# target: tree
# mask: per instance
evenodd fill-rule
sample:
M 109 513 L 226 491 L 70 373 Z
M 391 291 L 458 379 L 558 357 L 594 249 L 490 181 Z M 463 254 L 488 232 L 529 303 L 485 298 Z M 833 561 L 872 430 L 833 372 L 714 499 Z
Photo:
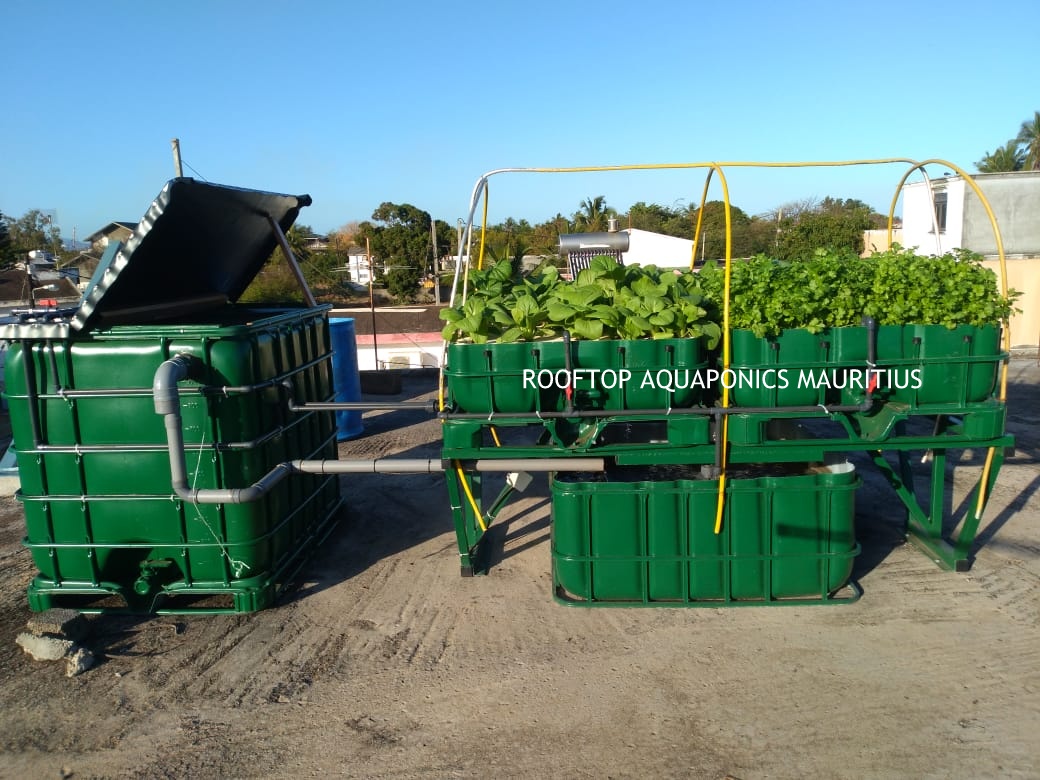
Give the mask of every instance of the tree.
M 716 259 L 725 257 L 726 230 L 725 205 L 723 201 L 708 201 L 704 206 L 701 222 L 701 236 L 698 248 L 698 260 L 702 257 L 706 259 Z M 732 255 L 738 257 L 755 254 L 747 243 L 747 227 L 752 219 L 739 208 L 731 205 L 730 210 L 730 225 L 732 240 Z M 690 211 L 690 231 L 689 238 L 693 237 L 700 208 L 695 208 Z
M 453 255 L 457 250 L 456 246 L 457 240 L 457 232 L 456 227 L 440 219 L 434 221 L 437 243 L 436 251 L 438 260 Z M 439 262 L 437 267 L 442 267 Z
M 631 205 L 627 215 L 628 224 L 631 228 L 665 234 L 666 230 L 666 225 L 677 216 L 676 211 L 655 203 L 648 204 L 641 201 Z
M 8 226 L 8 218 L 0 211 L 0 269 L 5 269 L 14 264 L 15 260 L 14 253 L 12 248 Z
M 1016 140 L 1024 147 L 1025 158 L 1024 167 L 1029 170 L 1040 170 L 1040 111 L 1036 111 L 1032 119 L 1023 122 Z
M 554 217 L 534 227 L 530 236 L 526 241 L 534 253 L 542 255 L 555 255 L 558 250 L 560 235 L 570 232 L 571 228 L 569 220 L 558 212 Z
M 582 201 L 580 210 L 573 215 L 575 228 L 583 232 L 596 232 L 606 230 L 608 217 L 616 215 L 615 211 L 606 205 L 605 197 L 601 195 L 593 198 L 588 198 Z
M 426 272 L 430 255 L 431 219 L 429 214 L 409 204 L 396 204 L 384 202 L 372 214 L 372 222 L 362 222 L 358 227 L 357 239 L 362 242 L 367 238 L 370 242 L 372 254 L 378 256 L 388 265 L 414 265 L 422 273 Z
M 854 215 L 865 217 L 871 228 L 878 229 L 884 228 L 887 224 L 887 216 L 874 211 L 870 206 L 861 200 L 848 198 L 844 199 L 839 198 L 835 199 L 828 196 L 820 201 L 817 211 L 841 216 L 845 215 L 850 216 Z
M 280 246 L 277 246 L 256 276 L 239 298 L 240 303 L 299 303 L 303 301 L 303 293 L 298 281 L 291 270 Z M 287 241 L 298 264 L 305 270 L 309 255 L 303 239 L 312 232 L 307 225 L 293 225 L 285 234 Z M 313 280 L 304 273 L 310 287 Z
M 372 254 L 383 261 L 389 292 L 400 300 L 410 302 L 417 296 L 419 280 L 429 271 L 432 254 L 431 215 L 409 204 L 396 204 L 384 201 L 372 214 L 372 222 L 362 222 L 358 227 L 357 238 L 362 242 L 367 238 L 370 243 Z
M 59 227 L 53 225 L 52 217 L 37 209 L 27 211 L 21 218 L 14 220 L 8 220 L 8 228 L 11 251 L 22 256 L 33 250 L 44 250 L 58 257 L 63 250 Z
M 345 224 L 335 230 L 331 231 L 328 235 L 329 246 L 333 251 L 340 252 L 346 255 L 350 247 L 357 243 L 357 236 L 359 232 L 359 222 L 353 221 Z
M 974 164 L 980 173 L 988 173 L 1011 172 L 1022 170 L 1025 161 L 1026 155 L 1017 139 L 1010 139 L 1004 146 L 996 148 L 992 153 L 987 152 L 982 159 Z
M 850 250 L 858 254 L 862 252 L 864 244 L 863 232 L 872 227 L 871 208 L 859 201 L 848 200 L 843 201 L 827 198 L 813 210 L 800 213 L 796 218 L 784 218 L 781 222 L 781 232 L 777 241 L 777 254 L 780 259 L 795 260 L 810 257 L 817 249 Z
M 297 261 L 301 264 L 306 261 L 310 253 L 307 244 L 306 239 L 314 235 L 312 228 L 307 225 L 298 225 L 294 224 L 285 235 L 291 250 Z M 275 251 L 275 256 L 280 256 L 281 252 L 280 248 Z

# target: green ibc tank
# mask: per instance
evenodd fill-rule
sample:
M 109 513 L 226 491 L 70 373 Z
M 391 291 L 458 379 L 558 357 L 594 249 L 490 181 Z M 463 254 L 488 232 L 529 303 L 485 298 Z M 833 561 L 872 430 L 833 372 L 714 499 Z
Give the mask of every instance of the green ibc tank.
M 178 354 L 192 361 L 190 379 L 179 384 L 180 408 L 189 487 L 200 490 L 249 487 L 277 465 L 295 459 L 336 458 L 334 415 L 330 412 L 292 413 L 288 402 L 329 401 L 334 397 L 327 307 L 251 306 L 234 303 L 276 247 L 277 230 L 286 231 L 308 199 L 177 180 L 167 184 L 125 246 L 111 247 L 79 304 L 67 310 L 25 310 L 0 326 L 0 336 L 11 341 L 5 368 L 6 389 L 26 520 L 26 542 L 38 571 L 27 592 L 33 610 L 65 605 L 89 611 L 175 612 L 180 611 L 253 611 L 270 605 L 334 523 L 341 501 L 336 477 L 293 475 L 253 502 L 206 504 L 180 498 L 171 487 L 171 469 L 164 418 L 155 412 L 152 384 L 160 364 Z

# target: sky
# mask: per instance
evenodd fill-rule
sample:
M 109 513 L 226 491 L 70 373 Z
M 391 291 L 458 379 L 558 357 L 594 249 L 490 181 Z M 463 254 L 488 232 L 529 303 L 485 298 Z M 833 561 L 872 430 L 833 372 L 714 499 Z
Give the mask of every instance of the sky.
M 409 203 L 452 225 L 469 216 L 474 187 L 483 174 L 499 169 L 753 162 L 838 161 L 885 158 L 940 159 L 973 173 L 975 161 L 1007 141 L 1040 106 L 1035 49 L 1022 37 L 1038 27 L 1040 6 L 1035 0 L 1007 0 L 996 15 L 974 2 L 739 2 L 495 2 L 269 2 L 265 0 L 182 0 L 176 3 L 56 0 L 4 0 L 0 13 L 3 108 L 0 112 L 0 213 L 17 218 L 30 209 L 54 210 L 63 237 L 81 239 L 114 220 L 137 222 L 174 171 L 171 139 L 179 138 L 185 175 L 210 182 L 313 197 L 298 221 L 322 233 L 368 218 L 382 202 Z M 694 167 L 626 172 L 497 174 L 489 178 L 489 222 L 523 218 L 534 224 L 578 211 L 583 199 L 600 195 L 619 212 L 640 201 L 676 208 L 701 201 L 707 169 Z M 753 215 L 789 202 L 830 197 L 858 198 L 886 214 L 908 163 L 830 168 L 722 168 L 731 203 Z M 708 199 L 723 199 L 722 176 L 713 176 Z M 939 177 L 950 168 L 930 164 L 926 172 Z

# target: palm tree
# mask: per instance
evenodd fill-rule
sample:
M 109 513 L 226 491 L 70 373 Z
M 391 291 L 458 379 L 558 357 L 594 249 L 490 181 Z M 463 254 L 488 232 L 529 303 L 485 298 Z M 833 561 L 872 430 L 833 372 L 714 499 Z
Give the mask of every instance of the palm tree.
M 605 197 L 601 195 L 594 198 L 588 198 L 582 201 L 580 210 L 574 215 L 575 228 L 587 232 L 594 232 L 606 230 L 606 218 L 615 212 L 606 206 Z
M 312 229 L 307 226 L 292 225 L 285 235 L 288 243 L 296 259 L 301 262 L 307 259 L 310 253 L 307 247 L 307 239 L 313 235 Z M 274 253 L 280 256 L 280 252 Z
M 519 242 L 513 244 L 510 238 L 500 243 L 488 244 L 486 248 L 487 258 L 490 262 L 486 263 L 485 267 L 507 259 L 511 264 L 514 274 L 522 270 L 523 258 L 529 253 L 530 249 Z
M 1040 111 L 1036 111 L 1033 118 L 1024 122 L 1016 139 L 1018 143 L 1024 146 L 1025 158 L 1025 168 L 1029 170 L 1040 170 Z
M 987 152 L 981 160 L 975 163 L 977 170 L 981 173 L 993 173 L 1018 171 L 1022 169 L 1026 155 L 1018 139 L 1011 139 L 1003 146 L 996 149 L 991 153 Z

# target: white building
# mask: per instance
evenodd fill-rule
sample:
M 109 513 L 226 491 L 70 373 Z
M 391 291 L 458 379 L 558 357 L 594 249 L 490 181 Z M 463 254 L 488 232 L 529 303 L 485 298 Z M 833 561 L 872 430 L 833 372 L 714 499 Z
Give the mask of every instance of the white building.
M 690 240 L 633 228 L 620 231 L 629 235 L 629 249 L 623 253 L 624 264 L 654 265 L 664 268 L 674 268 L 689 269 L 691 264 L 694 243 Z
M 350 246 L 348 250 L 347 266 L 351 281 L 359 284 L 368 285 L 372 278 L 372 262 L 375 258 L 367 255 L 362 247 L 356 246 Z
M 903 245 L 925 254 L 943 254 L 955 248 L 964 248 L 988 256 L 997 256 L 997 248 L 992 226 L 985 208 L 972 187 L 960 176 L 945 176 L 927 181 L 914 181 L 903 186 Z M 991 206 L 998 225 L 1006 256 L 1040 257 L 1040 171 L 1010 173 L 978 174 L 971 177 Z
M 1034 347 L 1040 342 L 1040 170 L 1008 173 L 976 174 L 970 178 L 981 190 L 995 217 L 1005 257 L 1008 287 L 1024 293 L 1015 305 L 1022 311 L 1012 316 L 1010 326 L 1011 346 Z M 902 191 L 903 207 L 902 244 L 924 255 L 941 254 L 957 248 L 967 249 L 985 256 L 983 264 L 999 273 L 997 242 L 989 214 L 972 187 L 960 176 L 950 175 L 924 182 L 920 181 L 905 184 Z

